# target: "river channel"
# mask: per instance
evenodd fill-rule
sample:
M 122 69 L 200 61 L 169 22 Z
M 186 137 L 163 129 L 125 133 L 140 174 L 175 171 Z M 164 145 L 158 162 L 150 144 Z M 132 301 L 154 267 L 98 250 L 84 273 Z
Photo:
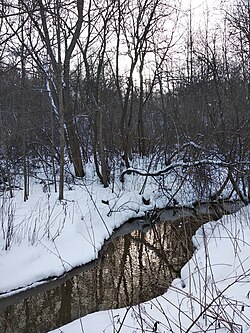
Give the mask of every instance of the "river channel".
M 164 293 L 175 277 L 179 277 L 181 268 L 192 256 L 194 249 L 192 242 L 192 236 L 199 227 L 210 220 L 217 219 L 223 215 L 237 211 L 241 205 L 237 203 L 228 203 L 221 205 L 200 205 L 194 209 L 184 208 L 175 208 L 160 210 L 146 216 L 142 219 L 135 219 L 128 222 L 116 230 L 100 251 L 98 259 L 86 265 L 75 269 L 61 277 L 45 283 L 37 287 L 6 297 L 0 298 L 0 333 L 43 333 L 65 324 L 77 318 L 96 311 L 133 305 L 153 298 Z

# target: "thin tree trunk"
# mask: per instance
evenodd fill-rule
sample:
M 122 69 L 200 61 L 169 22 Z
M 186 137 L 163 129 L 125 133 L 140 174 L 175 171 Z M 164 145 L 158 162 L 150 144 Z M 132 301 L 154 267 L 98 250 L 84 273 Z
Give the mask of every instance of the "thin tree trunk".
M 28 175 L 27 170 L 26 149 L 26 145 L 25 138 L 22 140 L 24 140 L 23 145 L 23 167 L 24 183 L 24 201 L 27 201 L 28 199 Z
M 64 116 L 63 99 L 62 88 L 62 84 L 60 81 L 58 84 L 59 109 L 60 119 L 60 171 L 59 190 L 59 200 L 63 200 L 64 198 L 64 154 L 65 144 L 64 125 Z
M 106 161 L 105 154 L 104 146 L 103 139 L 104 141 L 103 134 L 103 109 L 102 111 L 99 107 L 99 146 L 101 163 L 102 175 L 102 179 L 104 187 L 108 187 L 108 177 Z
M 139 70 L 140 82 L 140 92 L 139 103 L 138 122 L 138 133 L 139 149 L 139 153 L 142 157 L 145 156 L 146 152 L 145 135 L 144 128 L 143 113 L 144 101 L 143 103 L 144 89 L 144 84 L 143 79 L 144 81 L 143 73 L 144 61 L 145 53 L 140 57 L 142 57 Z
M 54 126 L 53 109 L 52 107 L 51 118 L 51 125 L 52 129 L 51 136 L 52 136 L 51 141 L 52 159 L 52 170 L 53 174 L 54 188 L 56 194 L 57 192 L 57 183 L 56 178 L 55 161 L 55 150 L 54 133 Z

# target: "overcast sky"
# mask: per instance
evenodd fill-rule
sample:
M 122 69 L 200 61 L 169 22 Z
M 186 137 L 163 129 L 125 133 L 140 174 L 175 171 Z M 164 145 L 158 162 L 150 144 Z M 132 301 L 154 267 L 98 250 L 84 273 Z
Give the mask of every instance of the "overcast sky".
M 193 24 L 198 25 L 202 27 L 205 23 L 207 21 L 209 26 L 219 23 L 222 21 L 222 17 L 221 6 L 222 1 L 218 0 L 182 0 L 183 8 L 188 10 L 191 6 L 192 12 L 192 16 Z M 226 2 L 232 2 L 230 1 L 232 0 L 228 1 Z

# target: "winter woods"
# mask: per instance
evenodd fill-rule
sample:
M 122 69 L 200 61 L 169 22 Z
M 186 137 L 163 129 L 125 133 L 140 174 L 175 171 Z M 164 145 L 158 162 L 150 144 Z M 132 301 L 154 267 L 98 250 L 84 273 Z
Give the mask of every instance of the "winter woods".
M 146 0 L 63 1 L 59 0 L 11 1 L 2 0 L 0 6 L 0 143 L 0 175 L 3 186 L 13 189 L 15 176 L 22 174 L 24 181 L 24 200 L 29 199 L 29 176 L 38 165 L 51 172 L 56 191 L 59 183 L 59 199 L 63 199 L 64 183 L 68 172 L 77 177 L 85 177 L 84 164 L 93 159 L 98 177 L 105 187 L 109 186 L 114 168 L 119 164 L 123 169 L 131 167 L 135 156 L 161 162 L 162 170 L 168 169 L 168 165 L 183 161 L 183 167 L 192 178 L 195 184 L 210 184 L 211 168 L 226 165 L 227 172 L 223 184 L 218 184 L 217 192 L 209 195 L 215 196 L 220 194 L 226 182 L 231 182 L 235 191 L 245 201 L 249 200 L 249 153 L 250 149 L 249 112 L 249 54 L 250 50 L 249 29 L 250 16 L 249 3 L 243 0 L 235 1 L 232 6 L 220 11 L 220 24 L 211 25 L 209 13 L 204 13 L 204 25 L 194 24 L 194 9 L 184 8 L 178 1 Z

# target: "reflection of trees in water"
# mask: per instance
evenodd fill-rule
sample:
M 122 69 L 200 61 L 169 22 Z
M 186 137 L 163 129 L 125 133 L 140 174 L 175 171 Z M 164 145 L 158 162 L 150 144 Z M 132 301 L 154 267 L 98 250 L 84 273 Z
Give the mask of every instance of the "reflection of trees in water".
M 60 326 L 62 322 L 67 323 L 71 321 L 71 311 L 72 305 L 71 307 L 72 299 L 72 294 L 73 284 L 71 280 L 68 280 L 64 285 L 60 286 L 61 292 L 61 302 L 59 310 L 58 315 L 57 325 Z
M 113 240 L 102 253 L 96 267 L 82 272 L 53 289 L 40 293 L 7 308 L 0 316 L 0 333 L 21 332 L 45 332 L 89 313 L 100 310 L 131 305 L 148 300 L 163 293 L 179 274 L 181 268 L 192 255 L 193 249 L 191 238 L 197 228 L 209 219 L 185 218 L 174 224 L 168 223 L 156 224 L 146 233 L 137 230 L 128 235 Z

